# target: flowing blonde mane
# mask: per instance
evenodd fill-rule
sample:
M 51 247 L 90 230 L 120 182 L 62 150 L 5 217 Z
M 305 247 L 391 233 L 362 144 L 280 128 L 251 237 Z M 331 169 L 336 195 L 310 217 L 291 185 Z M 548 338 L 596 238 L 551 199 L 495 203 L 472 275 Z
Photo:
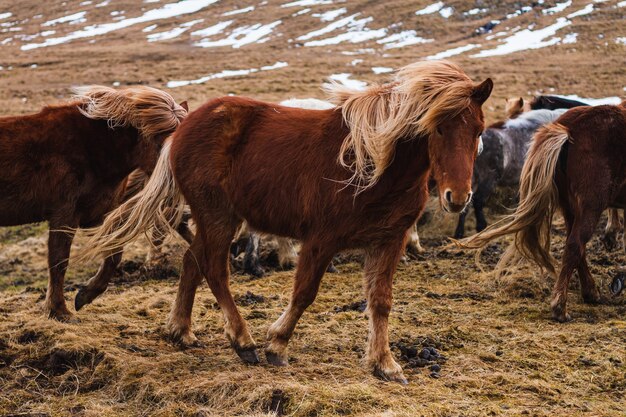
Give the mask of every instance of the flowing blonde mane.
M 372 86 L 363 91 L 354 90 L 337 83 L 326 84 L 325 89 L 336 104 L 341 106 L 344 119 L 351 131 L 342 144 L 338 162 L 355 173 L 347 182 L 356 186 L 358 192 L 373 186 L 378 180 L 392 161 L 397 143 L 401 138 L 416 138 L 434 133 L 442 120 L 455 116 L 470 105 L 472 94 L 475 86 L 467 75 L 456 65 L 447 61 L 425 61 L 411 64 L 402 68 L 397 72 L 394 80 L 387 84 Z
M 173 132 L 187 114 L 186 110 L 177 103 L 170 94 L 154 88 L 145 86 L 137 86 L 120 89 L 114 89 L 109 87 L 92 85 L 73 88 L 74 97 L 79 103 L 79 109 L 82 114 L 91 119 L 106 119 L 111 128 L 132 126 L 138 130 L 144 138 L 149 140 L 159 134 Z

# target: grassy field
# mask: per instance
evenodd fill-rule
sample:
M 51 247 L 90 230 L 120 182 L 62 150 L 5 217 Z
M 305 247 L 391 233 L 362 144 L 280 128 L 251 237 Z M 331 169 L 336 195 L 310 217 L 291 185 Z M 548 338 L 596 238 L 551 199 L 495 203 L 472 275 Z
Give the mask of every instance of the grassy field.
M 390 325 L 392 349 L 410 382 L 405 386 L 379 381 L 362 364 L 368 323 L 363 308 L 360 254 L 343 254 L 337 265 L 340 273 L 325 276 L 319 296 L 300 321 L 290 345 L 290 366 L 283 368 L 242 365 L 223 335 L 221 313 L 206 284 L 200 288 L 195 302 L 193 330 L 204 346 L 182 349 L 169 341 L 163 329 L 175 292 L 184 245 L 176 240 L 166 244 L 166 259 L 146 265 L 147 242 L 139 241 L 130 247 L 111 287 L 103 296 L 77 314 L 80 323 L 66 324 L 46 319 L 41 311 L 47 277 L 45 224 L 0 229 L 0 416 L 177 416 L 274 415 L 319 416 L 350 415 L 375 416 L 624 416 L 626 387 L 626 300 L 608 295 L 608 284 L 624 261 L 624 247 L 608 252 L 596 237 L 588 244 L 589 265 L 605 298 L 600 306 L 583 305 L 573 278 L 569 306 L 573 321 L 562 325 L 550 320 L 549 297 L 552 281 L 525 264 L 499 280 L 489 274 L 507 242 L 488 247 L 480 261 L 484 271 L 475 264 L 473 253 L 444 249 L 455 225 L 455 217 L 438 214 L 420 230 L 426 253 L 399 266 L 394 288 L 394 304 Z M 306 7 L 281 7 L 287 0 L 256 4 L 253 12 L 222 16 L 249 3 L 220 0 L 195 14 L 134 25 L 101 36 L 25 51 L 20 47 L 42 39 L 19 37 L 54 29 L 53 37 L 68 35 L 86 25 L 110 22 L 122 11 L 129 19 L 166 3 L 120 0 L 98 7 L 102 2 L 24 0 L 0 7 L 13 15 L 0 22 L 0 115 L 36 112 L 42 105 L 68 99 L 70 86 L 90 83 L 130 85 L 141 83 L 165 89 L 168 81 L 193 79 L 227 70 L 258 68 L 280 61 L 288 62 L 287 68 L 219 79 L 168 90 L 179 100 L 189 99 L 192 110 L 212 96 L 233 93 L 268 100 L 323 96 L 319 86 L 330 74 L 347 73 L 359 81 L 384 81 L 386 76 L 373 73 L 372 67 L 398 67 L 436 53 L 471 43 L 488 50 L 523 27 L 543 28 L 593 2 L 575 0 L 562 13 L 543 13 L 557 2 L 549 1 L 515 17 L 505 17 L 531 2 L 478 0 L 444 2 L 456 12 L 446 20 L 439 13 L 416 17 L 415 13 L 431 2 L 402 0 L 393 2 L 353 1 L 311 5 L 311 11 L 293 16 Z M 557 42 L 552 46 L 487 58 L 471 58 L 471 52 L 452 57 L 477 81 L 490 75 L 497 86 L 485 107 L 489 123 L 502 118 L 505 98 L 545 91 L 589 97 L 621 96 L 626 85 L 625 46 L 615 39 L 626 36 L 624 21 L 626 10 L 615 1 L 593 3 L 593 12 L 575 17 L 556 36 L 576 33 L 576 43 Z M 330 24 L 313 15 L 343 7 L 351 14 L 374 18 L 368 29 L 413 30 L 434 42 L 387 50 L 374 40 L 312 48 L 288 41 Z M 235 269 L 231 287 L 256 341 L 262 344 L 268 327 L 287 308 L 294 272 L 273 270 L 263 279 L 252 279 Z M 197 30 L 231 18 L 239 26 L 282 21 L 266 42 L 237 47 L 199 48 L 188 31 L 170 40 L 147 43 L 145 28 L 155 22 L 155 32 L 175 29 L 196 18 Z M 99 265 L 96 261 L 83 265 L 69 265 L 66 292 L 68 302 Z M 43 22 L 86 10 L 86 23 L 62 23 L 41 27 Z M 494 18 L 502 21 L 494 30 L 508 33 L 491 39 L 473 32 Z M 553 253 L 559 258 L 563 243 L 563 228 L 557 220 Z M 414 357 L 424 348 L 434 348 L 440 355 L 430 362 Z M 467 15 L 462 12 L 476 8 L 488 11 Z

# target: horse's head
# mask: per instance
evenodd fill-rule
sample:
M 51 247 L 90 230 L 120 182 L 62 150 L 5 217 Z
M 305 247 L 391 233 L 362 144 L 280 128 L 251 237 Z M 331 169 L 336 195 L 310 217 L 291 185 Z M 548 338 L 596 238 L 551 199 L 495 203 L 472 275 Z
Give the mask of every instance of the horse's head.
M 525 102 L 521 96 L 516 98 L 512 98 L 506 99 L 505 106 L 505 111 L 507 119 L 511 119 L 515 118 L 524 112 L 529 110 L 529 104 Z
M 471 97 L 470 105 L 459 113 L 440 122 L 429 140 L 429 151 L 433 175 L 438 185 L 441 206 L 448 212 L 461 212 L 470 200 L 472 194 L 471 185 L 474 162 L 482 144 L 480 136 L 484 128 L 482 105 L 490 95 L 494 84 L 490 78 L 474 87 Z

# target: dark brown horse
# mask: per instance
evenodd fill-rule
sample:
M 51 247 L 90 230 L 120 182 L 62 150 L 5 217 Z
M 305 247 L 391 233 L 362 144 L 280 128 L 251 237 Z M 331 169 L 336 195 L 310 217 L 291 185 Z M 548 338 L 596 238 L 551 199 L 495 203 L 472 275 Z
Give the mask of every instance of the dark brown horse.
M 95 226 L 101 222 L 105 214 L 118 205 L 125 196 L 128 175 L 137 168 L 151 174 L 157 160 L 163 140 L 174 131 L 187 112 L 185 104 L 179 106 L 169 94 L 153 88 L 138 87 L 116 90 L 107 87 L 91 86 L 77 89 L 75 100 L 66 104 L 46 107 L 39 113 L 25 116 L 0 118 L 0 227 L 43 221 L 48 221 L 50 229 L 48 247 L 49 281 L 45 304 L 48 316 L 67 321 L 72 316 L 66 306 L 63 294 L 63 286 L 73 235 L 67 228 Z M 111 252 L 91 281 L 108 282 L 121 258 L 121 251 Z M 88 285 L 83 298 L 95 297 L 100 288 Z
M 597 303 L 601 298 L 586 261 L 585 246 L 591 238 L 603 211 L 608 208 L 626 208 L 626 101 L 619 106 L 576 107 L 568 111 L 553 123 L 539 130 L 535 136 L 522 172 L 520 183 L 520 204 L 514 213 L 480 233 L 461 242 L 463 246 L 473 248 L 483 247 L 491 241 L 505 235 L 514 234 L 515 240 L 503 256 L 497 268 L 498 272 L 521 256 L 531 260 L 556 277 L 556 272 L 550 250 L 550 234 L 553 214 L 558 208 L 563 213 L 567 234 L 561 269 L 554 287 L 551 305 L 553 318 L 562 322 L 570 319 L 566 306 L 568 285 L 573 272 L 577 269 L 581 284 L 582 299 L 588 303 Z
M 449 212 L 460 212 L 470 199 L 472 169 L 484 123 L 481 106 L 492 92 L 491 79 L 475 85 L 455 64 L 439 61 L 414 63 L 401 69 L 393 82 L 357 92 L 336 86 L 329 87 L 340 107 L 328 110 L 296 109 L 236 96 L 213 99 L 188 116 L 163 149 L 160 160 L 144 191 L 115 210 L 93 234 L 80 258 L 88 258 L 102 251 L 115 251 L 155 224 L 165 225 L 174 219 L 164 217 L 168 210 L 159 203 L 167 198 L 172 207 L 182 207 L 187 200 L 197 227 L 196 237 L 185 256 L 178 294 L 167 325 L 172 336 L 186 344 L 197 341 L 191 330 L 191 314 L 196 288 L 205 277 L 225 316 L 225 333 L 236 352 L 246 363 L 259 362 L 255 344 L 229 290 L 229 246 L 238 227 L 244 219 L 256 230 L 302 241 L 291 301 L 286 311 L 269 329 L 266 359 L 275 366 L 288 364 L 287 345 L 299 318 L 316 297 L 322 276 L 335 253 L 343 249 L 365 248 L 365 288 L 371 325 L 366 359 L 376 375 L 386 379 L 406 382 L 401 367 L 393 360 L 388 341 L 388 319 L 392 302 L 392 279 L 408 230 L 420 215 L 428 197 L 427 182 L 432 171 L 439 185 L 441 206 Z

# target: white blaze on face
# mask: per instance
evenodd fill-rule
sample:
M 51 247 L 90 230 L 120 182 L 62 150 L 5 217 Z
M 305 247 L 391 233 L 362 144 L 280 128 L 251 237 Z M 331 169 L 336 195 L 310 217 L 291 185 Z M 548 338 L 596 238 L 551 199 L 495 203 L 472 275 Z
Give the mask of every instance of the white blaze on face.
M 482 135 L 480 135 L 479 138 L 479 142 L 477 152 L 477 156 L 481 154 L 483 151 L 483 144 Z

